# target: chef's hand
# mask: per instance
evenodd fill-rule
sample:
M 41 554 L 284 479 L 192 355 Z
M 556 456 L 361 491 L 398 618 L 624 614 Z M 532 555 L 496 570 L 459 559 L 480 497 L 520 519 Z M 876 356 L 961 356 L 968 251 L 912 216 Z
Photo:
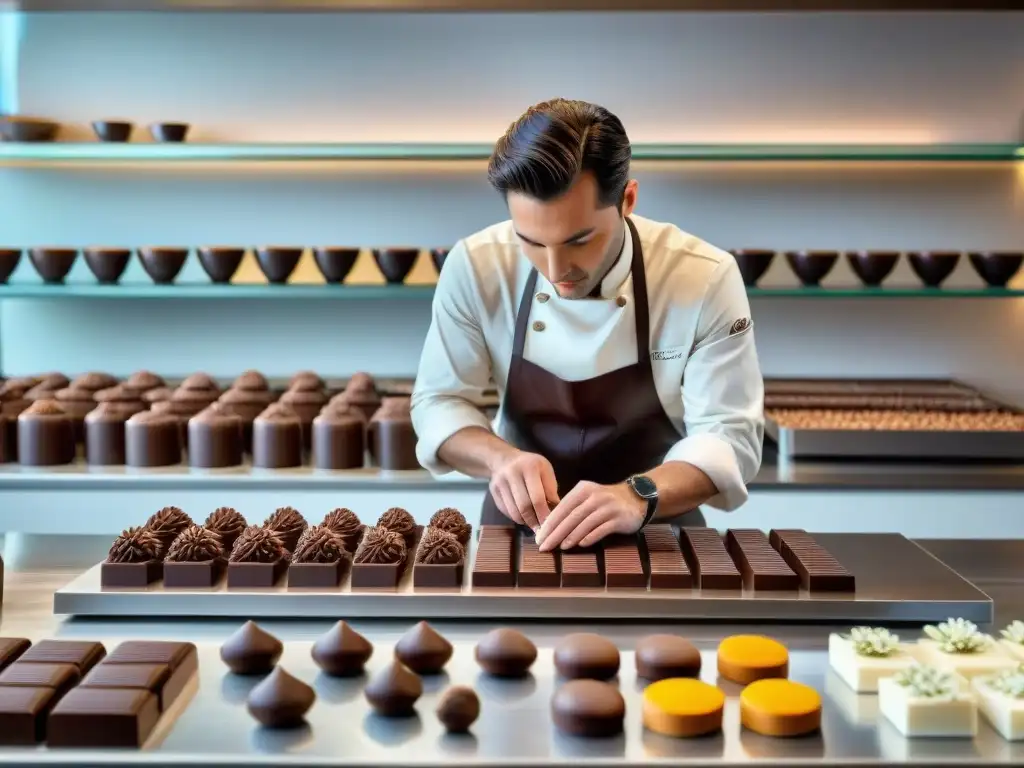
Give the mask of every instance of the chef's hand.
M 567 549 L 578 546 L 589 546 L 611 534 L 630 534 L 638 531 L 646 515 L 647 503 L 625 484 L 605 485 L 584 481 L 575 486 L 548 515 L 537 535 L 540 551 L 549 551 L 556 548 Z
M 492 471 L 489 489 L 496 505 L 501 512 L 514 522 L 536 530 L 550 513 L 551 506 L 557 503 L 558 496 L 556 479 L 551 463 L 541 455 L 516 450 L 504 457 Z

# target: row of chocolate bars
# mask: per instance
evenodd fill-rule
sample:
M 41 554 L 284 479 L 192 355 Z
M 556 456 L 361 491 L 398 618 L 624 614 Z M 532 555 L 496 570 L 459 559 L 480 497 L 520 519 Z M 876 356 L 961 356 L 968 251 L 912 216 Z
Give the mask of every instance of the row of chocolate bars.
M 300 512 L 290 507 L 279 508 L 261 525 L 250 525 L 238 511 L 224 506 L 212 512 L 201 527 L 178 507 L 165 507 L 150 517 L 144 525 L 126 529 L 115 539 L 101 568 L 101 587 L 110 589 L 145 588 L 162 579 L 164 588 L 214 588 L 227 576 L 228 589 L 265 589 L 275 587 L 287 572 L 287 588 L 336 588 L 350 571 L 352 588 L 396 588 L 407 567 L 412 566 L 414 587 L 455 588 L 461 585 L 471 527 L 459 511 L 449 507 L 436 511 L 427 527 L 419 526 L 407 511 L 396 506 L 383 513 L 372 528 L 364 525 L 353 511 L 341 507 L 329 513 L 320 524 L 310 526 Z

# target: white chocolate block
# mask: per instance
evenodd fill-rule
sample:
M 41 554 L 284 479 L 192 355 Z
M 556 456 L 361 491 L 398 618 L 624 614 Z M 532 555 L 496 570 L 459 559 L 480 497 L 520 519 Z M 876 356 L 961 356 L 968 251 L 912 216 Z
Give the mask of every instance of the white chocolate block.
M 913 696 L 908 688 L 900 685 L 891 676 L 880 680 L 878 685 L 879 711 L 906 737 L 931 737 L 974 738 L 978 729 L 978 705 L 965 680 L 958 679 L 959 691 L 951 698 L 930 698 Z
M 873 694 L 862 694 L 855 692 L 845 680 L 840 678 L 838 673 L 833 669 L 828 671 L 825 677 L 825 692 L 839 711 L 843 714 L 844 718 L 855 725 L 874 726 L 879 719 L 878 696 Z
M 1004 738 L 1010 741 L 1017 741 L 1024 740 L 1024 699 L 1013 698 L 989 687 L 988 683 L 992 676 L 978 676 L 971 680 L 971 686 L 977 698 L 979 710 L 992 727 Z
M 999 640 L 999 645 L 1012 657 L 1016 659 L 1019 663 L 1024 664 L 1024 644 L 1017 643 L 1004 639 Z
M 968 679 L 981 675 L 990 675 L 1003 671 L 1016 669 L 1020 663 L 1005 650 L 1001 644 L 993 640 L 985 650 L 974 653 L 947 653 L 941 650 L 937 642 L 930 639 L 922 639 L 918 641 L 920 646 L 918 654 L 922 662 L 944 670 L 954 672 Z
M 878 689 L 878 681 L 884 677 L 889 677 L 919 662 L 918 645 L 901 643 L 894 653 L 886 657 L 867 657 L 858 655 L 855 651 L 852 642 L 835 633 L 829 635 L 829 663 L 838 676 L 857 693 L 876 693 Z

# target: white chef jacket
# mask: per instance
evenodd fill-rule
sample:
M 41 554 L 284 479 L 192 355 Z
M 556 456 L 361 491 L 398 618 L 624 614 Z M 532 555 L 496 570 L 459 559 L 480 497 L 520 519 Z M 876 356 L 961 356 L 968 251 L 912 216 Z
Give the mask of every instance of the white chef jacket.
M 763 437 L 763 388 L 746 289 L 733 256 L 669 224 L 632 216 L 643 250 L 650 318 L 650 347 L 655 385 L 666 414 L 681 435 L 663 460 L 688 462 L 707 474 L 719 492 L 708 505 L 731 512 L 747 500 L 746 485 L 760 469 Z M 417 455 L 421 464 L 437 476 L 452 471 L 437 455 L 440 445 L 461 429 L 477 425 L 507 437 L 502 409 L 493 424 L 473 403 L 493 381 L 502 400 L 511 360 L 516 315 L 531 267 L 521 250 L 510 220 L 481 231 L 459 242 L 450 252 L 440 274 L 412 399 L 412 417 L 418 438 Z M 568 382 L 589 379 L 638 362 L 633 306 L 632 241 L 627 230 L 622 253 L 600 285 L 600 298 L 567 300 L 539 273 L 524 345 L 524 358 Z

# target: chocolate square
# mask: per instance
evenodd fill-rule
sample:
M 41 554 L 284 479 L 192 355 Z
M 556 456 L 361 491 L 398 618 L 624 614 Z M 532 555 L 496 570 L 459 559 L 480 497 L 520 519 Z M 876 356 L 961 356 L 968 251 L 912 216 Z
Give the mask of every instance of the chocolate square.
M 217 585 L 223 577 L 225 570 L 225 562 L 218 560 L 213 560 L 202 562 L 188 562 L 164 561 L 163 582 L 165 588 L 211 588 Z
M 692 573 L 683 556 L 678 539 L 670 526 L 665 524 L 648 525 L 642 532 L 643 542 L 650 578 L 650 589 L 690 589 L 694 586 Z
M 0 688 L 0 746 L 32 746 L 44 740 L 46 735 L 47 715 L 57 698 L 55 689 L 46 687 L 5 686 Z
M 155 727 L 160 715 L 159 704 L 156 696 L 147 690 L 88 688 L 79 687 L 69 693 L 51 711 L 47 725 L 47 742 L 50 747 L 128 747 L 141 748 Z
M 40 688 L 44 687 L 54 689 L 59 699 L 80 681 L 81 675 L 77 666 L 69 664 L 23 663 L 16 662 L 9 667 L 0 674 L 0 686 L 14 686 Z
M 171 674 L 160 690 L 161 711 L 172 705 L 198 670 L 198 656 L 195 644 L 187 642 L 157 641 L 126 641 L 117 646 L 104 662 L 105 665 L 127 664 L 136 665 L 166 665 L 170 668 Z
M 338 587 L 349 561 L 344 559 L 334 563 L 292 563 L 288 570 L 288 588 L 313 588 L 330 589 Z
M 437 564 L 413 563 L 413 588 L 436 589 L 454 589 L 462 586 L 464 575 L 464 561 L 452 564 Z
M 18 661 L 25 663 L 62 663 L 73 664 L 78 667 L 80 674 L 84 675 L 88 671 L 106 656 L 106 650 L 102 644 L 92 641 L 48 640 L 44 640 L 35 644 L 24 653 Z
M 97 665 L 81 682 L 79 688 L 129 689 L 140 689 L 149 691 L 158 697 L 161 712 L 171 705 L 176 696 L 171 696 L 164 700 L 163 693 L 172 673 L 169 665 L 157 663 L 111 663 L 107 660 Z
M 164 564 L 160 561 L 150 561 L 143 563 L 118 563 L 104 562 L 101 566 L 101 588 L 144 588 L 161 579 Z
M 599 588 L 604 586 L 604 580 L 598 551 L 589 549 L 576 549 L 561 552 L 561 587 L 566 588 Z
M 636 536 L 614 536 L 605 540 L 604 553 L 604 561 L 606 585 L 609 589 L 627 588 L 646 589 L 648 583 L 641 556 L 638 540 Z
M 518 566 L 516 570 L 517 586 L 522 587 L 549 588 L 556 588 L 560 586 L 561 578 L 559 570 L 558 551 L 540 552 L 538 546 L 532 533 L 523 532 L 520 538 L 519 546 Z
M 227 570 L 227 589 L 266 589 L 274 587 L 281 579 L 288 567 L 288 559 L 282 558 L 276 562 L 268 563 L 229 562 Z
M 4 669 L 20 657 L 31 647 L 31 643 L 28 639 L 22 638 L 0 638 L 0 670 Z

